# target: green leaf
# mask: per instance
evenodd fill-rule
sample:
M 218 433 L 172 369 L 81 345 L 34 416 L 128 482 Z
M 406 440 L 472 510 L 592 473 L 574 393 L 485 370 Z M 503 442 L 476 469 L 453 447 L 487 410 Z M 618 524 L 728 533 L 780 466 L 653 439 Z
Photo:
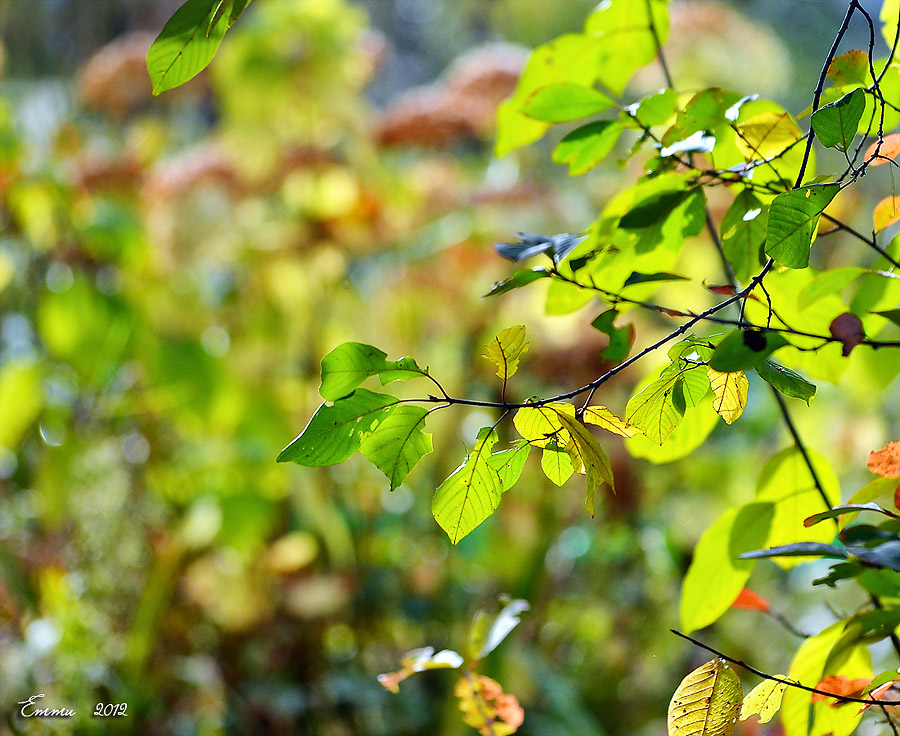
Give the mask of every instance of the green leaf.
M 512 443 L 514 447 L 491 454 L 487 461 L 490 466 L 497 472 L 501 480 L 503 494 L 513 487 L 520 477 L 531 448 L 530 444 L 523 440 L 518 440 Z
M 760 269 L 762 264 L 761 255 L 766 237 L 766 213 L 769 206 L 764 204 L 748 189 L 744 189 L 735 198 L 722 219 L 720 229 L 725 257 L 733 267 L 736 277 L 742 282 L 748 282 Z
M 794 543 L 744 552 L 741 556 L 743 560 L 782 557 L 821 557 L 835 559 L 847 559 L 848 551 L 846 547 L 817 542 L 796 542 Z
M 710 367 L 717 371 L 725 373 L 755 368 L 765 360 L 774 351 L 789 344 L 780 333 L 751 330 L 735 330 L 726 337 L 715 350 L 710 361 Z
M 872 312 L 889 320 L 898 326 L 900 326 L 900 308 L 895 309 L 885 310 L 880 311 Z
M 781 681 L 769 679 L 764 680 L 746 695 L 743 702 L 740 716 L 740 720 L 745 720 L 754 715 L 758 715 L 760 724 L 770 722 L 780 709 L 785 691 L 788 687 L 789 681 L 784 676 L 776 675 Z
M 585 473 L 587 482 L 586 509 L 594 517 L 594 494 L 605 482 L 614 493 L 615 489 L 614 480 L 609 459 L 599 443 L 587 427 L 567 412 L 559 412 L 559 419 L 565 428 L 570 434 L 571 440 L 566 447 L 573 462 L 573 466 L 576 472 Z
M 779 264 L 792 268 L 807 268 L 809 261 L 809 253 L 820 214 L 840 190 L 840 184 L 815 184 L 779 194 L 771 203 L 767 220 L 767 233 L 765 252 Z
M 654 273 L 649 274 L 634 271 L 630 274 L 623 284 L 623 288 L 629 286 L 637 284 L 664 281 L 679 281 L 690 280 L 689 278 L 675 274 L 666 272 Z
M 28 430 L 39 416 L 44 402 L 43 369 L 40 364 L 22 359 L 14 359 L 0 366 L 0 405 L 3 415 L 0 421 L 0 449 L 16 449 Z
M 771 457 L 764 466 L 757 483 L 756 500 L 775 503 L 776 511 L 766 543 L 766 547 L 775 547 L 793 543 L 806 542 L 831 543 L 835 529 L 823 525 L 808 528 L 804 527 L 804 520 L 812 513 L 826 508 L 826 502 L 816 488 L 812 477 L 801 453 L 794 447 L 784 450 Z M 840 484 L 827 460 L 809 447 L 807 453 L 822 485 L 828 505 L 835 506 L 841 502 Z M 800 562 L 781 560 L 778 565 L 788 568 Z
M 463 462 L 438 488 L 432 500 L 432 512 L 435 519 L 455 545 L 492 514 L 498 507 L 503 490 L 503 484 L 497 470 L 492 467 L 489 461 L 491 448 L 497 441 L 497 433 L 487 426 L 479 432 L 474 449 Z
M 663 146 L 668 147 L 675 143 L 685 140 L 695 133 L 706 131 L 716 134 L 717 130 L 731 123 L 726 117 L 726 112 L 740 99 L 738 95 L 715 88 L 709 88 L 699 92 L 691 98 L 682 110 L 678 113 L 675 124 L 666 131 L 661 141 Z
M 363 454 L 388 477 L 391 492 L 402 483 L 408 473 L 422 457 L 432 451 L 432 439 L 430 434 L 426 434 L 423 430 L 428 411 L 424 408 L 407 404 L 399 404 L 392 409 L 391 413 L 362 438 L 360 449 Z
M 664 374 L 630 399 L 627 404 L 625 418 L 628 423 L 642 429 L 646 438 L 661 446 L 682 420 L 683 410 L 679 411 L 674 399 L 674 391 L 678 376 Z
M 701 366 L 691 366 L 680 371 L 679 377 L 675 385 L 676 401 L 681 401 L 683 407 L 696 407 L 709 391 L 711 384 L 708 372 Z
M 230 20 L 220 16 L 218 22 L 212 23 L 221 0 L 187 0 L 171 17 L 151 46 L 147 55 L 147 67 L 153 88 L 153 94 L 157 95 L 182 84 L 195 76 L 207 66 L 214 56 L 228 28 Z
M 798 299 L 798 305 L 800 309 L 805 309 L 824 297 L 842 292 L 840 291 L 867 271 L 859 267 L 847 267 L 828 270 L 817 276 L 800 292 Z
M 665 123 L 674 115 L 677 102 L 677 98 L 673 90 L 667 89 L 658 93 L 644 98 L 638 103 L 626 109 L 631 114 L 622 118 L 627 121 L 632 117 L 642 126 L 647 128 Z
M 609 337 L 608 345 L 601 351 L 601 356 L 614 363 L 619 363 L 626 358 L 634 340 L 635 332 L 634 325 L 630 324 L 624 327 L 617 327 L 613 324 L 619 313 L 617 309 L 610 309 L 598 315 L 592 322 L 591 326 Z
M 820 682 L 824 672 L 826 660 L 833 646 L 844 633 L 845 621 L 838 621 L 816 635 L 805 640 L 795 654 L 788 672 L 788 677 L 804 684 Z M 781 719 L 786 736 L 808 736 L 811 717 L 810 709 L 811 703 L 811 694 L 795 688 L 789 688 L 784 696 L 781 711 Z
M 595 121 L 575 129 L 562 138 L 553 151 L 552 160 L 559 164 L 569 164 L 569 176 L 576 176 L 587 172 L 606 157 L 614 147 L 623 129 L 622 124 L 616 121 Z
M 526 330 L 524 325 L 516 325 L 503 330 L 489 343 L 485 345 L 485 352 L 481 355 L 495 366 L 497 376 L 505 382 L 517 372 L 520 358 L 527 352 L 530 345 L 525 339 Z
M 545 267 L 539 267 L 529 270 L 519 270 L 513 276 L 508 279 L 495 283 L 490 291 L 484 296 L 493 296 L 505 293 L 529 284 L 539 279 L 551 277 L 551 273 Z
M 692 192 L 687 189 L 663 192 L 651 198 L 640 202 L 624 215 L 619 222 L 619 226 L 626 229 L 642 229 L 658 223 L 665 220 L 681 202 L 685 200 Z
M 571 476 L 574 472 L 572 461 L 565 449 L 556 443 L 550 443 L 543 449 L 541 459 L 541 466 L 544 473 L 549 480 L 558 486 L 562 486 Z
M 337 400 L 332 405 L 322 404 L 313 416 L 306 427 L 278 456 L 277 462 L 291 461 L 306 466 L 327 466 L 343 462 L 360 449 L 362 434 L 371 431 L 377 422 L 383 422 L 392 412 L 399 401 L 395 397 L 383 394 L 377 394 L 364 389 L 358 389 L 350 395 Z
M 537 120 L 554 123 L 574 120 L 595 114 L 607 109 L 613 104 L 609 97 L 588 86 L 566 82 L 539 88 L 521 108 L 522 114 Z
M 386 361 L 386 353 L 370 345 L 352 342 L 342 344 L 335 348 L 322 359 L 320 395 L 327 400 L 337 400 L 349 394 L 370 376 L 379 375 L 383 386 L 394 380 L 404 380 L 428 374 L 425 370 L 418 367 L 412 358 L 406 357 L 396 361 Z
M 856 135 L 859 122 L 865 110 L 865 92 L 858 87 L 837 101 L 822 107 L 812 114 L 811 121 L 812 128 L 815 134 L 824 146 L 846 152 L 850 147 Z
M 683 418 L 661 446 L 641 435 L 634 436 L 625 440 L 625 446 L 630 455 L 637 458 L 643 458 L 655 464 L 665 464 L 685 457 L 701 446 L 719 423 L 719 416 L 713 408 L 711 396 L 694 408 L 685 409 Z
M 693 558 L 683 583 L 680 608 L 682 626 L 688 633 L 712 624 L 728 611 L 750 576 L 755 563 L 738 557 L 742 553 L 756 549 L 765 543 L 774 514 L 773 503 L 759 502 L 728 510 L 706 530 L 695 548 Z
M 755 367 L 759 376 L 779 392 L 789 397 L 801 399 L 810 405 L 816 393 L 816 386 L 797 373 L 771 360 L 765 360 Z

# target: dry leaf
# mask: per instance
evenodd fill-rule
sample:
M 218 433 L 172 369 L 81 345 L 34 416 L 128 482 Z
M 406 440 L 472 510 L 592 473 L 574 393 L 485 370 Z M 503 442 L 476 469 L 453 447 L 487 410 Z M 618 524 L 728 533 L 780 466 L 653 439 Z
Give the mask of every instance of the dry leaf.
M 843 675 L 828 675 L 821 679 L 816 686 L 816 689 L 832 693 L 836 696 L 845 696 L 859 698 L 864 690 L 871 682 L 873 678 L 861 678 L 851 679 Z M 811 701 L 813 703 L 829 699 L 829 696 L 818 693 L 813 693 Z M 836 698 L 830 705 L 841 705 L 846 703 Z
M 882 450 L 869 452 L 867 463 L 870 470 L 877 475 L 887 478 L 900 478 L 900 440 L 889 442 Z
M 884 136 L 880 148 L 878 148 L 878 140 L 870 145 L 865 154 L 865 159 L 869 160 L 875 153 L 877 147 L 879 157 L 871 161 L 870 165 L 875 166 L 890 163 L 889 159 L 897 159 L 900 152 L 900 134 L 896 133 Z

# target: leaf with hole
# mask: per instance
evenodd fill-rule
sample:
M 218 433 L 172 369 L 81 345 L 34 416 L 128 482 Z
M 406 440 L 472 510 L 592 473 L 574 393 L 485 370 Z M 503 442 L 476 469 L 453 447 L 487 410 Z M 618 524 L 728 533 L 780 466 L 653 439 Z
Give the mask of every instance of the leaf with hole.
M 667 719 L 668 736 L 729 736 L 734 731 L 741 706 L 743 693 L 740 679 L 723 659 L 714 659 L 699 667 L 684 678 L 676 690 L 669 704 Z
M 770 722 L 780 709 L 785 691 L 789 683 L 785 675 L 774 675 L 778 680 L 766 679 L 747 694 L 743 701 L 739 720 L 745 720 L 754 715 L 758 715 L 760 724 Z

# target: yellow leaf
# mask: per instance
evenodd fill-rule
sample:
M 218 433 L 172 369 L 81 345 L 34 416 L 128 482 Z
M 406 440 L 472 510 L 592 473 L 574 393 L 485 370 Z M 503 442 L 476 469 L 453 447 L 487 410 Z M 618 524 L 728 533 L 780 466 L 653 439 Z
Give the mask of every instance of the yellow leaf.
M 570 434 L 564 429 L 559 417 L 562 413 L 574 418 L 575 410 L 573 405 L 562 403 L 551 403 L 540 406 L 529 406 L 521 408 L 514 417 L 513 422 L 516 429 L 522 437 L 533 445 L 542 448 L 553 442 L 564 448 L 570 440 Z
M 724 420 L 727 424 L 731 424 L 741 416 L 747 403 L 749 384 L 746 374 L 742 371 L 728 372 L 720 372 L 710 368 L 708 372 L 711 387 L 715 397 L 713 404 L 715 410 Z
M 638 434 L 642 434 L 642 430 L 619 418 L 604 406 L 590 406 L 583 412 L 583 420 L 587 423 L 593 424 L 615 434 L 628 438 Z
M 669 705 L 667 723 L 669 736 L 729 736 L 734 730 L 741 707 L 743 692 L 739 678 L 724 660 L 716 659 L 706 663 L 685 677 L 675 692 Z
M 492 341 L 485 345 L 485 352 L 481 355 L 495 365 L 497 375 L 505 381 L 517 372 L 519 360 L 527 351 L 530 344 L 525 341 L 525 327 L 521 325 L 515 325 L 501 331 Z
M 743 701 L 739 720 L 744 720 L 754 715 L 759 715 L 759 723 L 769 723 L 780 709 L 784 693 L 789 684 L 786 678 L 781 681 L 771 680 L 765 680 L 750 691 Z M 779 675 L 775 677 L 784 677 Z
M 889 196 L 879 202 L 875 207 L 873 213 L 873 222 L 875 231 L 878 232 L 900 220 L 900 196 Z
M 767 159 L 775 157 L 782 153 L 787 147 L 802 137 L 801 132 L 788 113 L 767 112 L 755 116 L 737 126 L 738 134 L 737 145 L 742 154 L 749 159 Z

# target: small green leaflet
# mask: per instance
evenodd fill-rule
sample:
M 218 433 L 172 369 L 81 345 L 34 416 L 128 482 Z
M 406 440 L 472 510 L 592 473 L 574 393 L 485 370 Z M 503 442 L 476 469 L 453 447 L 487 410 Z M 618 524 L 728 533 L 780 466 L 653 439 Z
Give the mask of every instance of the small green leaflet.
M 623 288 L 631 285 L 654 282 L 665 281 L 677 281 L 690 280 L 686 277 L 668 272 L 650 273 L 643 273 L 635 271 L 631 273 L 624 283 Z
M 499 473 L 490 463 L 490 450 L 497 441 L 497 434 L 493 429 L 486 427 L 479 431 L 475 447 L 462 463 L 441 485 L 435 493 L 432 502 L 432 512 L 435 519 L 455 545 L 492 514 L 498 507 L 503 490 L 503 485 Z
M 207 66 L 214 56 L 232 20 L 231 12 L 225 17 L 222 7 L 233 7 L 233 3 L 220 0 L 187 0 L 171 17 L 151 46 L 147 55 L 147 68 L 153 87 L 153 94 L 157 95 L 182 84 L 195 76 Z
M 432 451 L 432 439 L 430 434 L 423 433 L 423 429 L 428 412 L 424 408 L 407 404 L 399 404 L 394 407 L 388 416 L 375 426 L 371 433 L 364 435 L 361 441 L 360 450 L 364 456 L 384 473 L 390 482 L 390 491 L 395 490 L 421 458 Z
M 724 373 L 752 369 L 759 365 L 774 351 L 789 344 L 781 334 L 774 332 L 767 332 L 752 330 L 735 330 L 726 337 L 715 350 L 710 360 L 710 367 L 717 371 Z
M 511 448 L 491 454 L 487 462 L 498 474 L 501 480 L 503 494 L 513 487 L 520 477 L 531 448 L 530 444 L 523 440 L 514 441 Z
M 515 325 L 501 331 L 492 341 L 485 345 L 485 352 L 481 355 L 495 366 L 497 376 L 505 382 L 517 372 L 520 358 L 528 351 L 530 344 L 525 341 L 526 328 L 522 325 Z
M 590 325 L 602 333 L 607 335 L 609 339 L 608 344 L 601 352 L 601 356 L 615 363 L 619 363 L 626 358 L 634 340 L 635 332 L 633 324 L 629 324 L 624 327 L 615 327 L 614 322 L 620 313 L 615 309 L 610 309 L 598 315 Z
M 791 268 L 807 268 L 809 261 L 809 254 L 820 214 L 836 195 L 840 189 L 840 184 L 814 184 L 779 194 L 771 203 L 768 214 L 765 253 L 781 265 Z
M 383 385 L 395 380 L 408 380 L 415 377 L 427 375 L 427 371 L 418 367 L 412 358 L 406 357 L 396 361 L 386 361 L 387 354 L 375 347 L 361 343 L 350 342 L 342 344 L 335 348 L 322 359 L 320 395 L 327 400 L 333 401 L 347 395 L 355 389 L 369 376 L 379 375 Z
M 809 406 L 816 393 L 816 386 L 795 372 L 771 360 L 765 360 L 756 366 L 756 371 L 761 378 L 781 393 L 787 396 L 804 400 Z
M 822 107 L 812 114 L 811 121 L 812 129 L 824 146 L 845 152 L 849 149 L 856 135 L 859 122 L 865 110 L 865 94 L 862 89 L 857 88 L 836 101 Z
M 760 270 L 762 249 L 766 238 L 766 226 L 768 205 L 764 205 L 749 189 L 744 189 L 735 198 L 722 219 L 720 229 L 725 257 L 733 267 L 736 276 L 741 282 L 746 282 Z
M 674 398 L 674 391 L 678 376 L 665 373 L 648 385 L 639 393 L 629 399 L 626 408 L 625 420 L 630 424 L 641 429 L 647 438 L 661 446 L 681 420 L 684 412 L 677 407 Z
M 537 90 L 520 109 L 523 114 L 537 120 L 554 123 L 570 121 L 589 116 L 604 111 L 612 105 L 612 101 L 605 95 L 588 86 L 566 82 L 548 85 Z
M 502 281 L 496 282 L 486 296 L 494 296 L 508 292 L 526 285 L 536 280 L 550 277 L 551 273 L 545 267 L 538 267 L 530 270 L 519 270 L 510 278 Z
M 332 405 L 322 404 L 313 416 L 306 427 L 278 456 L 277 462 L 291 461 L 306 466 L 326 466 L 341 463 L 349 458 L 360 449 L 362 434 L 371 431 L 377 422 L 385 420 L 399 401 L 393 396 L 374 393 L 364 389 L 358 389 L 351 394 L 336 401 Z
M 740 715 L 740 720 L 745 720 L 754 715 L 758 715 L 760 724 L 770 722 L 780 709 L 784 693 L 790 681 L 784 675 L 775 675 L 781 680 L 766 679 L 750 691 L 744 698 Z
M 562 138 L 552 154 L 552 160 L 559 164 L 568 164 L 570 177 L 584 174 L 605 158 L 615 146 L 623 129 L 623 125 L 617 121 L 595 121 L 575 129 Z

